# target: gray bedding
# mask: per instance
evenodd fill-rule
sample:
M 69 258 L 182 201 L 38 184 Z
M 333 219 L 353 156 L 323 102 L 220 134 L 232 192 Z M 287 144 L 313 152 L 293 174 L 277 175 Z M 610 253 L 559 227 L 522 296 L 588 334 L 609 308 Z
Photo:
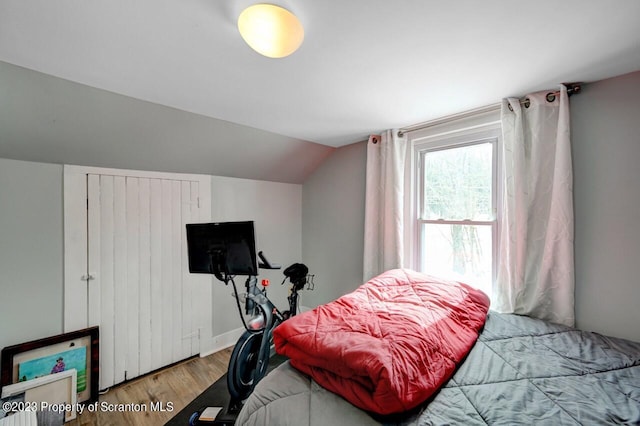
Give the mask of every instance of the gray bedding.
M 416 411 L 392 418 L 375 418 L 321 387 L 286 363 L 274 370 L 257 385 L 255 391 L 247 400 L 237 420 L 237 425 L 294 425 L 298 426 L 391 424 L 410 425 L 438 425 L 453 424 L 476 425 L 571 425 L 640 424 L 640 343 L 598 335 L 526 317 L 490 312 L 483 331 L 467 358 L 454 375 L 431 400 L 426 402 Z

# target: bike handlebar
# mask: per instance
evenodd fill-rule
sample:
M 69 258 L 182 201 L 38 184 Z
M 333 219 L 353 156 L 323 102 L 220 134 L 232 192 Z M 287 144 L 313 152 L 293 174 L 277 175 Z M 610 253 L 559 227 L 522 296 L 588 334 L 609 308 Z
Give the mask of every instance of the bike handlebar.
M 281 265 L 277 264 L 273 264 L 268 261 L 264 255 L 263 251 L 259 251 L 258 254 L 259 257 L 262 262 L 263 263 L 259 263 L 259 267 L 263 269 L 280 269 Z

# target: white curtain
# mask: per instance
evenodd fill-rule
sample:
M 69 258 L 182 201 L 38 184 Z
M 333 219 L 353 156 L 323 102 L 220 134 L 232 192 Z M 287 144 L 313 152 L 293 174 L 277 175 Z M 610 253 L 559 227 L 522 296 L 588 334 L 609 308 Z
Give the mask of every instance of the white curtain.
M 502 105 L 503 153 L 504 179 L 499 261 L 497 279 L 494 287 L 492 308 L 499 311 L 523 314 L 567 325 L 574 326 L 574 283 L 572 169 L 570 146 L 569 105 L 566 87 L 562 86 L 552 101 L 548 91 L 529 95 L 522 106 L 518 99 L 504 99 Z
M 404 266 L 404 212 L 405 168 L 408 152 L 406 137 L 399 136 L 397 130 L 388 130 L 379 136 L 370 136 L 367 148 L 366 183 L 365 215 L 364 256 L 363 281 L 365 281 L 387 270 Z

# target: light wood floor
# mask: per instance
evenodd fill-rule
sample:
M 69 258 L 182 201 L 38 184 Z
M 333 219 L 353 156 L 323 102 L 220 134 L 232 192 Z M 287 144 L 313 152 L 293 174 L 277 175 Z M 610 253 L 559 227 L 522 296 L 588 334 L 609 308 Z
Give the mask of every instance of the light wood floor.
M 232 348 L 224 350 L 202 358 L 193 358 L 168 368 L 117 386 L 100 396 L 96 413 L 86 410 L 74 420 L 65 424 L 70 426 L 89 425 L 109 426 L 113 425 L 152 426 L 162 425 L 175 415 L 226 372 Z M 101 409 L 106 405 L 110 409 L 120 408 L 128 411 L 122 412 L 111 412 Z M 146 407 L 147 411 L 132 411 L 130 410 Z M 167 411 L 159 411 L 160 405 Z

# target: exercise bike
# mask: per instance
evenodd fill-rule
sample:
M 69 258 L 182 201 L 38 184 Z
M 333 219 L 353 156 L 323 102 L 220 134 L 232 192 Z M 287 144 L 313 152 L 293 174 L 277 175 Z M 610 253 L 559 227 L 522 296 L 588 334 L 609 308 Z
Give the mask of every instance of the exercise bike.
M 233 401 L 241 402 L 249 396 L 257 383 L 266 373 L 273 346 L 272 330 L 279 324 L 297 313 L 298 309 L 299 291 L 305 288 L 308 281 L 308 268 L 305 264 L 295 263 L 284 270 L 285 279 L 282 284 L 288 279 L 292 282 L 288 299 L 289 309 L 282 312 L 267 298 L 266 290 L 269 281 L 263 280 L 263 287 L 260 291 L 257 286 L 257 277 L 253 276 L 248 277 L 245 284 L 247 290 L 245 304 L 245 313 L 254 315 L 253 319 L 246 323 L 241 312 L 239 299 L 234 285 L 234 290 L 240 313 L 246 330 L 236 343 L 230 359 L 227 376 L 228 389 Z M 258 252 L 261 262 L 258 267 L 265 269 L 280 269 L 280 265 L 273 265 L 267 260 L 263 253 Z
M 263 288 L 258 289 L 253 222 L 225 222 L 227 223 L 187 224 L 187 241 L 190 272 L 212 274 L 226 285 L 231 284 L 239 313 L 243 323 L 245 331 L 235 345 L 229 363 L 227 377 L 227 385 L 231 398 L 227 407 L 208 407 L 215 409 L 214 419 L 209 418 L 205 422 L 203 410 L 193 413 L 189 421 L 190 426 L 205 424 L 233 424 L 242 406 L 243 402 L 251 393 L 256 385 L 266 374 L 273 347 L 272 331 L 279 324 L 297 313 L 299 296 L 298 292 L 306 287 L 313 289 L 313 276 L 309 276 L 307 266 L 296 262 L 283 271 L 285 277 L 282 284 L 288 279 L 292 283 L 288 299 L 289 309 L 282 312 L 268 299 L 266 288 L 269 280 L 262 280 Z M 245 314 L 254 316 L 247 322 L 242 312 L 241 303 L 234 279 L 234 275 L 246 275 Z M 258 252 L 260 261 L 257 266 L 263 269 L 280 269 L 280 265 L 270 263 L 262 252 Z
M 240 304 L 240 298 L 233 277 L 228 277 L 227 283 L 232 284 L 238 308 L 245 330 L 235 345 L 229 361 L 227 376 L 227 386 L 231 398 L 227 406 L 223 408 L 217 413 L 214 422 L 205 424 L 229 425 L 234 424 L 236 418 L 242 407 L 244 401 L 252 392 L 256 385 L 266 374 L 270 358 L 274 354 L 272 332 L 277 325 L 291 317 L 296 315 L 298 308 L 299 292 L 309 283 L 309 289 L 313 289 L 313 279 L 309 280 L 308 269 L 306 265 L 299 263 L 294 263 L 283 271 L 285 277 L 282 284 L 288 279 L 292 282 L 288 299 L 289 309 L 281 312 L 267 296 L 266 291 L 268 280 L 262 280 L 263 289 L 258 289 L 256 276 L 248 276 L 245 282 L 246 291 L 245 300 L 245 313 L 254 317 L 246 322 Z M 271 264 L 265 257 L 263 253 L 259 252 L 259 256 L 262 261 L 258 266 L 264 269 L 280 269 L 279 265 Z M 190 418 L 190 425 L 193 426 L 206 423 L 197 421 L 202 412 L 197 412 Z

